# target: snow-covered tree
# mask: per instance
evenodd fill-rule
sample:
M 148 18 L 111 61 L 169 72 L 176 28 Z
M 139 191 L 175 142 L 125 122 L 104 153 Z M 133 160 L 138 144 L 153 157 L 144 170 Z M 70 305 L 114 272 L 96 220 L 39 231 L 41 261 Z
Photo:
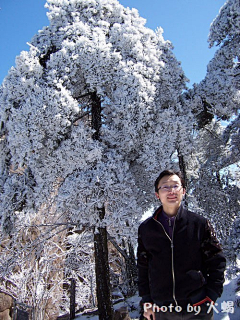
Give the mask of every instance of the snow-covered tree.
M 63 284 L 65 281 L 64 272 L 65 268 L 63 259 L 66 255 L 66 246 L 65 241 L 67 228 L 61 225 L 52 224 L 46 225 L 46 218 L 44 223 L 34 220 L 30 227 L 26 226 L 26 221 L 15 221 L 15 225 L 16 231 L 8 238 L 1 237 L 1 243 L 0 247 L 1 257 L 0 271 L 1 277 L 1 289 L 5 289 L 15 297 L 17 303 L 23 303 L 30 307 L 35 319 L 55 319 L 59 314 L 59 310 L 62 305 L 63 289 Z
M 145 20 L 139 17 L 137 10 L 125 8 L 116 0 L 47 0 L 47 6 L 50 25 L 39 32 L 32 40 L 28 52 L 22 52 L 16 60 L 16 66 L 11 68 L 0 89 L 1 119 L 1 219 L 2 231 L 6 234 L 15 234 L 16 224 L 29 225 L 43 216 L 47 217 L 50 212 L 54 223 L 92 229 L 94 233 L 94 240 L 98 305 L 100 319 L 112 319 L 108 266 L 107 233 L 119 240 L 131 237 L 135 242 L 137 223 L 144 211 L 151 206 L 153 199 L 152 184 L 159 171 L 172 163 L 173 156 L 177 150 L 183 154 L 189 152 L 189 136 L 191 113 L 187 116 L 179 98 L 186 80 L 179 64 L 173 54 L 170 42 L 164 40 L 161 28 L 155 32 L 145 27 Z
M 189 155 L 188 170 L 189 175 L 191 175 L 190 184 L 190 190 L 189 199 L 191 206 L 199 208 L 199 212 L 205 212 L 216 227 L 219 236 L 224 243 L 233 224 L 234 219 L 236 218 L 240 209 L 238 201 L 239 187 L 236 182 L 238 181 L 237 176 L 235 173 L 234 166 L 237 166 L 236 159 L 232 158 L 235 162 L 230 162 L 231 152 L 231 144 L 229 140 L 224 140 L 224 135 L 225 131 L 223 126 L 217 121 L 213 121 L 197 133 L 195 144 L 196 151 L 191 155 Z
M 239 214 L 239 186 L 237 182 L 239 178 L 238 174 L 239 162 L 239 125 L 240 85 L 239 71 L 240 51 L 239 43 L 240 39 L 240 3 L 236 0 L 228 0 L 220 10 L 218 15 L 211 24 L 209 38 L 210 47 L 216 45 L 218 48 L 213 58 L 208 64 L 206 77 L 199 84 L 195 84 L 193 89 L 187 91 L 182 97 L 183 104 L 189 106 L 192 110 L 195 120 L 195 125 L 193 137 L 192 152 L 185 158 L 190 184 L 190 191 L 189 200 L 192 206 L 198 207 L 200 212 L 205 211 L 214 224 L 223 243 L 227 246 L 226 242 L 229 235 L 234 227 L 234 221 Z
M 199 121 L 203 125 L 215 116 L 220 119 L 224 120 L 228 120 L 239 111 L 239 89 L 240 79 L 239 75 L 240 51 L 239 45 L 240 31 L 240 5 L 238 0 L 228 0 L 220 10 L 218 15 L 212 23 L 210 28 L 209 39 L 208 39 L 210 48 L 216 45 L 218 48 L 213 58 L 208 64 L 206 78 L 198 84 L 194 86 L 194 94 L 197 100 L 198 110 L 195 111 L 199 113 Z
M 15 293 L 22 301 L 32 304 L 40 317 L 50 318 L 48 306 L 57 302 L 50 299 L 51 292 L 57 291 L 62 295 L 65 278 L 75 277 L 79 280 L 77 292 L 81 292 L 82 307 L 86 307 L 89 300 L 94 304 L 96 287 L 100 319 L 112 319 L 112 312 L 108 252 L 108 239 L 118 247 L 126 261 L 126 275 L 131 262 L 121 243 L 129 243 L 129 254 L 136 239 L 138 222 L 144 211 L 150 208 L 154 202 L 153 183 L 160 171 L 169 167 L 180 167 L 186 176 L 188 184 L 187 204 L 210 217 L 225 245 L 230 247 L 232 242 L 227 238 L 230 233 L 239 232 L 235 219 L 239 210 L 236 167 L 239 157 L 239 29 L 239 1 L 228 0 L 211 26 L 209 38 L 210 47 L 215 44 L 220 47 L 209 64 L 205 79 L 183 94 L 186 80 L 180 65 L 173 54 L 171 43 L 163 39 L 163 31 L 160 27 L 155 32 L 145 27 L 145 20 L 140 17 L 136 9 L 125 8 L 116 0 L 47 0 L 48 15 L 50 24 L 33 37 L 28 52 L 23 52 L 16 59 L 16 66 L 11 68 L 0 89 L 0 121 L 1 125 L 0 154 L 0 198 L 2 242 L 0 267 L 3 285 L 12 281 L 16 287 Z M 61 272 L 56 272 L 56 263 L 63 266 Z M 235 256 L 230 251 L 229 256 L 233 261 Z M 36 255 L 36 264 L 31 263 Z M 50 302 L 44 307 L 44 301 Z

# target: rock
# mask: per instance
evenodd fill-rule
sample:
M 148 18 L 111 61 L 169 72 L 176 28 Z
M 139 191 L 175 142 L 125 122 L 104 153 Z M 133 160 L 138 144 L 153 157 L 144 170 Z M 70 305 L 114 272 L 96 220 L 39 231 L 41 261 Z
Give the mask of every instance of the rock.
M 4 310 L 6 311 L 0 312 L 0 320 L 11 320 L 11 318 L 9 314 L 9 309 Z
M 12 297 L 2 292 L 0 292 L 0 312 L 2 312 L 6 310 L 6 309 L 10 309 L 12 307 L 13 301 Z
M 131 320 L 130 316 L 129 315 L 127 307 L 122 307 L 116 310 L 115 311 L 114 316 L 114 320 Z

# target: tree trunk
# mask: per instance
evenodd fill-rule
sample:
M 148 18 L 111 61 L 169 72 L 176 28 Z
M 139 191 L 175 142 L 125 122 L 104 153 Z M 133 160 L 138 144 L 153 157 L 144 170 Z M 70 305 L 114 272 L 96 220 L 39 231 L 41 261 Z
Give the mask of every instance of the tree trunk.
M 126 267 L 127 295 L 129 297 L 135 294 L 137 289 L 137 280 L 138 276 L 137 267 L 136 263 L 135 258 L 134 250 L 131 242 L 128 239 L 127 243 L 128 249 L 127 251 L 126 245 L 124 242 L 123 244 L 126 249 L 124 250 L 126 254 L 125 259 Z
M 187 184 L 188 184 L 186 171 L 186 167 L 183 155 L 180 154 L 179 150 L 176 151 L 178 151 L 179 167 L 182 174 L 183 178 L 185 182 L 185 187 L 187 190 Z M 188 206 L 187 195 L 186 193 L 185 196 L 185 200 L 184 202 L 185 206 Z
M 130 276 L 131 281 L 132 293 L 135 293 L 137 288 L 138 275 L 138 271 L 135 258 L 134 249 L 132 244 L 129 238 L 128 242 L 129 252 L 129 266 L 130 272 L 131 278 Z
M 107 233 L 106 227 L 102 227 L 98 229 L 98 233 L 94 233 L 94 238 L 95 260 L 96 284 L 97 292 L 97 300 L 99 315 L 99 320 L 113 320 L 113 312 L 111 296 L 110 281 L 109 267 L 108 258 Z M 101 209 L 104 211 L 104 208 Z
M 106 227 L 100 227 L 94 235 L 95 262 L 97 300 L 99 315 L 99 320 L 113 320 L 113 312 L 111 295 L 110 280 L 109 267 L 108 254 L 107 231 Z M 92 119 L 92 127 L 95 131 L 92 137 L 96 140 L 100 141 L 100 130 L 102 122 L 101 115 L 101 102 L 100 98 L 95 93 L 91 93 L 92 105 L 91 111 Z M 105 207 L 98 209 L 99 213 L 100 220 L 103 220 L 105 213 Z
M 178 151 L 179 167 L 182 174 L 183 178 L 185 182 L 186 187 L 187 185 L 187 179 L 186 168 L 184 159 L 183 155 L 180 154 L 179 150 L 176 151 Z
M 102 122 L 101 117 L 101 101 L 99 97 L 97 96 L 95 92 L 91 94 L 92 106 L 91 111 L 92 119 L 91 123 L 92 129 L 96 130 L 95 131 L 92 137 L 95 140 L 100 140 L 100 130 Z
M 69 280 L 71 281 L 70 290 L 70 320 L 74 319 L 75 317 L 75 310 L 76 294 L 76 280 L 72 278 Z

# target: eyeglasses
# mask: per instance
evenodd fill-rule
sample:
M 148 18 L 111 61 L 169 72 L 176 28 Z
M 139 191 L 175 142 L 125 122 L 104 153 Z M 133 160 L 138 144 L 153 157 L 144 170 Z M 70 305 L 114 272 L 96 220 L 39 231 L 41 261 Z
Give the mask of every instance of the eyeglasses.
M 180 191 L 180 190 L 182 187 L 182 185 L 176 185 L 170 186 L 164 185 L 160 187 L 156 190 L 158 191 L 160 190 L 164 192 L 168 192 L 172 190 L 175 191 Z

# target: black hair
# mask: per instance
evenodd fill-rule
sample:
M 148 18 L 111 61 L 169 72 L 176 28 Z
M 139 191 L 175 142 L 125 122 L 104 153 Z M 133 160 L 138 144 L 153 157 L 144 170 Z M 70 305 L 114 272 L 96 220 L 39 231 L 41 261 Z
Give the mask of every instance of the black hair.
M 164 176 L 168 176 L 177 175 L 179 177 L 183 188 L 185 189 L 185 182 L 182 174 L 181 171 L 167 170 L 165 170 L 161 172 L 157 178 L 154 185 L 155 187 L 155 192 L 158 192 L 158 186 L 159 182 Z

